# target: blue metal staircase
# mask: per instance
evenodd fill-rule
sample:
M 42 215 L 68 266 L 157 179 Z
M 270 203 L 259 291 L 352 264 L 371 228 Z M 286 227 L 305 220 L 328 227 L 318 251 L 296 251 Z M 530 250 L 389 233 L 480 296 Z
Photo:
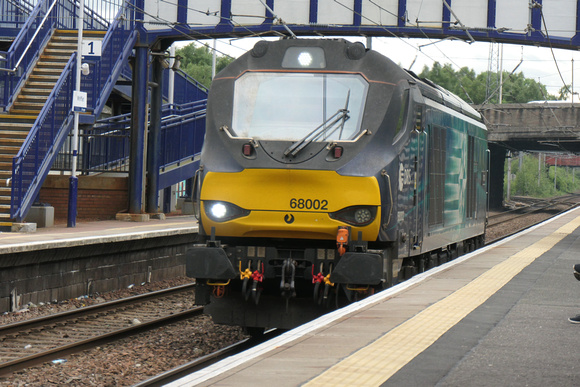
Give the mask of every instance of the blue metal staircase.
M 0 220 L 23 221 L 68 137 L 73 125 L 71 106 L 75 75 L 76 45 L 77 7 L 73 0 L 40 0 L 33 6 L 27 1 L 5 0 L 0 7 L 6 20 L 0 21 L 0 35 L 9 40 L 16 27 L 20 28 L 8 50 L 0 53 L 0 95 L 0 108 L 5 112 L 0 115 Z M 84 173 L 101 172 L 104 166 L 126 163 L 129 143 L 127 117 L 119 117 L 103 120 L 99 118 L 119 79 L 131 77 L 127 64 L 139 35 L 135 23 L 134 7 L 128 2 L 120 2 L 115 18 L 110 23 L 88 6 L 84 16 L 84 35 L 103 36 L 101 60 L 88 61 L 91 75 L 81 77 L 81 90 L 87 92 L 89 113 L 80 116 L 84 134 L 80 157 Z M 205 125 L 205 101 L 208 90 L 181 72 L 176 77 L 176 89 L 181 90 L 175 104 L 163 109 L 162 132 L 171 133 L 165 145 L 159 177 L 159 189 L 175 184 L 187 177 L 192 177 L 196 167 Z M 187 147 L 171 147 L 173 142 L 188 143 Z M 111 136 L 114 125 L 116 133 L 124 135 Z M 172 173 L 165 173 L 169 165 Z M 110 146 L 113 140 L 117 146 Z

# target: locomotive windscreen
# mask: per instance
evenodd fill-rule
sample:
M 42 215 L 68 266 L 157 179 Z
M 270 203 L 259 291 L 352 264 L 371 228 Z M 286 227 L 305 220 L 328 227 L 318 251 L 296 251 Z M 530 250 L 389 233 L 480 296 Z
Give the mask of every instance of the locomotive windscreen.
M 258 140 L 280 140 L 295 141 L 305 137 L 321 125 L 321 134 L 315 141 L 349 140 L 355 138 L 361 130 L 360 126 L 364 110 L 369 83 L 359 74 L 301 73 L 271 72 L 247 72 L 235 81 L 232 128 L 237 137 L 248 137 Z

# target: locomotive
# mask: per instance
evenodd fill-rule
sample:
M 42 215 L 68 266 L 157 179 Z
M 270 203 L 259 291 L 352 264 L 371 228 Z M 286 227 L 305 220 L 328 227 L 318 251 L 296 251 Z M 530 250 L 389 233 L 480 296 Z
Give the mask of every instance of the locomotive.
M 199 241 L 186 254 L 186 274 L 196 279 L 196 300 L 217 323 L 243 326 L 257 332 L 266 327 L 292 328 L 337 307 L 369 295 L 482 245 L 486 226 L 488 166 L 487 131 L 480 114 L 454 94 L 403 69 L 379 53 L 343 39 L 287 39 L 276 41 L 261 41 L 219 73 L 214 79 L 208 98 L 205 139 L 193 191 L 199 226 Z

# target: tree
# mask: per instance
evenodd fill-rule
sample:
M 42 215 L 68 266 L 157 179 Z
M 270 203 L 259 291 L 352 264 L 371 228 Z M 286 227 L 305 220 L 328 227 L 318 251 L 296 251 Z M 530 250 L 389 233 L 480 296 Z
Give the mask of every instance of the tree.
M 477 104 L 483 103 L 486 99 L 486 85 L 488 77 L 488 71 L 475 75 L 474 70 L 464 67 L 456 71 L 453 68 L 449 63 L 442 66 L 436 61 L 430 70 L 426 65 L 418 76 L 426 78 L 456 94 L 467 102 Z M 529 78 L 525 78 L 522 72 L 511 74 L 507 72 L 503 72 L 503 97 L 502 99 L 504 103 L 525 103 L 536 100 L 555 100 L 556 97 L 548 94 L 545 86 Z M 490 103 L 497 103 L 497 95 L 487 101 Z
M 558 100 L 566 100 L 571 94 L 571 85 L 563 85 L 559 90 Z
M 207 46 L 202 46 L 198 47 L 193 43 L 190 44 L 176 50 L 176 55 L 181 56 L 181 69 L 189 75 L 205 86 L 209 88 L 211 84 L 212 62 L 212 54 L 210 50 Z M 216 55 L 216 73 L 220 71 L 235 59 L 234 58 L 222 55 Z

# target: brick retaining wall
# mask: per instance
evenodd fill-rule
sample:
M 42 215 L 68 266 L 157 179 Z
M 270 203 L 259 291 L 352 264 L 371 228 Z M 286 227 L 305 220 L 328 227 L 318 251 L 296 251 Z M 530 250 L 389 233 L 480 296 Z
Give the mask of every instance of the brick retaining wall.
M 94 220 L 99 220 L 114 219 L 117 213 L 122 212 L 128 208 L 128 177 L 78 176 L 77 219 Z M 49 175 L 41 188 L 39 198 L 41 203 L 46 203 L 54 207 L 55 215 L 55 222 L 62 222 L 67 220 L 68 204 L 69 176 L 53 175 Z
M 147 281 L 150 272 L 151 282 L 185 275 L 185 251 L 190 248 L 195 234 L 187 234 L 130 240 L 118 242 L 71 246 L 66 248 L 45 249 L 5 254 L 0 254 L 0 312 L 10 311 L 11 305 L 11 293 L 14 289 L 20 298 L 20 303 L 23 307 L 30 302 L 34 303 L 65 300 L 96 292 L 100 293 L 124 288 L 132 284 L 140 284 Z

